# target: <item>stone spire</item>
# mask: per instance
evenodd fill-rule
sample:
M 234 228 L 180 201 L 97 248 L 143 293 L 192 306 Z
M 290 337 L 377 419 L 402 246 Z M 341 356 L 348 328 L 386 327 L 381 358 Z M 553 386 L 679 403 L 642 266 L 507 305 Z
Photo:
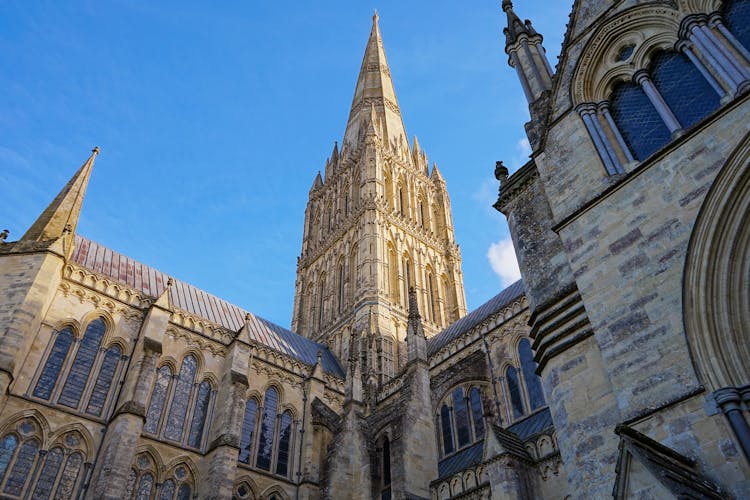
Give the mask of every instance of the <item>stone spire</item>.
M 388 65 L 378 23 L 378 16 L 377 11 L 373 17 L 373 23 L 360 70 L 344 137 L 344 143 L 355 149 L 361 132 L 367 131 L 366 127 L 371 123 L 370 110 L 374 108 L 379 124 L 382 124 L 384 135 L 383 139 L 386 144 L 394 142 L 398 144 L 399 138 L 406 143 L 407 139 L 402 117 L 399 108 L 391 75 Z
M 509 56 L 509 65 L 516 69 L 529 104 L 533 103 L 552 87 L 552 70 L 546 58 L 545 51 L 542 45 L 543 37 L 534 30 L 530 20 L 521 21 L 514 11 L 511 0 L 503 0 L 502 7 L 507 16 L 507 27 L 503 29 L 506 39 L 505 51 Z
M 426 361 L 426 339 L 418 307 L 416 293 L 414 288 L 410 286 L 408 299 L 409 303 L 408 319 L 406 340 L 407 342 L 407 354 L 409 362 L 417 359 Z
M 90 156 L 23 236 L 20 241 L 51 241 L 56 240 L 65 235 L 74 235 L 84 197 L 96 156 L 100 151 L 99 147 L 95 147 Z

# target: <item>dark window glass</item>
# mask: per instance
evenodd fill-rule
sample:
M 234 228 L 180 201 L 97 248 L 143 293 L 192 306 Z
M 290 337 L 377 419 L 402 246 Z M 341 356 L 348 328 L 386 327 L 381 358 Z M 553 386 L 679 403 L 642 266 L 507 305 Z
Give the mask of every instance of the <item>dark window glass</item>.
M 154 484 L 154 476 L 150 473 L 145 473 L 141 478 L 139 482 L 137 494 L 135 500 L 148 500 L 151 498 L 151 494 Z
M 270 470 L 276 416 L 278 401 L 278 392 L 273 388 L 269 388 L 266 392 L 264 401 L 263 414 L 258 444 L 256 463 L 256 467 L 266 470 Z
M 391 482 L 390 443 L 388 438 L 384 436 L 383 443 L 383 455 L 382 459 L 383 469 L 382 475 L 383 479 L 383 486 L 389 486 Z
M 475 440 L 483 439 L 485 430 L 483 415 L 483 410 L 481 392 L 478 387 L 473 387 L 470 391 L 470 404 L 474 427 Z
M 32 500 L 40 500 L 47 499 L 51 496 L 52 490 L 61 466 L 63 458 L 63 453 L 61 448 L 57 447 L 49 451 L 45 456 L 44 463 L 32 495 Z
M 196 448 L 200 448 L 207 417 L 209 406 L 211 391 L 211 384 L 207 381 L 203 381 L 198 388 L 195 408 L 189 435 L 188 445 Z
M 100 347 L 101 342 L 106 330 L 106 324 L 100 317 L 90 323 L 79 346 L 59 399 L 60 404 L 73 408 L 77 408 L 86 385 L 93 365 Z
M 289 456 L 292 428 L 292 417 L 290 412 L 286 411 L 281 416 L 279 424 L 279 437 L 278 452 L 276 468 L 276 473 L 280 475 L 286 476 L 288 472 Z
M 165 402 L 166 397 L 172 377 L 171 369 L 165 365 L 158 370 L 156 380 L 153 388 L 147 413 L 147 418 L 144 427 L 144 431 L 153 434 L 157 432 L 159 422 Z
M 194 382 L 195 374 L 197 366 L 197 361 L 194 356 L 190 355 L 183 359 L 180 372 L 175 388 L 169 413 L 164 428 L 163 434 L 165 438 L 175 441 L 181 441 L 182 438 L 186 415 Z
M 4 489 L 5 493 L 12 495 L 20 496 L 29 477 L 38 452 L 38 445 L 37 441 L 32 439 L 24 442 L 19 451 L 14 464 L 12 468 Z
M 638 85 L 631 83 L 621 83 L 615 89 L 610 98 L 610 112 L 617 126 L 634 157 L 639 160 L 644 160 L 671 140 L 670 132 L 644 92 Z
M 524 381 L 526 385 L 529 401 L 531 411 L 541 408 L 545 403 L 543 391 L 540 377 L 535 373 L 537 365 L 534 361 L 529 339 L 523 339 L 519 344 L 519 357 L 521 362 Z
M 243 422 L 241 443 L 239 457 L 239 461 L 243 463 L 249 464 L 252 453 L 252 448 L 257 412 L 257 403 L 253 398 L 247 402 Z
M 519 418 L 525 414 L 523 400 L 521 394 L 519 381 L 517 372 L 514 367 L 508 367 L 506 371 L 506 377 L 510 398 L 514 418 Z
M 0 442 L 0 482 L 1 484 L 8 466 L 12 458 L 18 444 L 18 438 L 12 434 L 8 434 Z
M 450 410 L 447 405 L 444 404 L 441 409 L 441 416 L 440 414 L 442 433 L 444 454 L 448 454 L 453 452 L 453 436 Z
M 160 500 L 173 500 L 175 491 L 175 482 L 171 479 L 167 479 L 163 484 L 161 489 Z
M 177 500 L 190 500 L 191 496 L 191 489 L 189 485 L 187 484 L 182 484 L 179 488 L 177 494 Z
M 720 106 L 720 97 L 692 62 L 685 55 L 674 52 L 662 52 L 653 59 L 650 69 L 652 81 L 678 120 L 684 128 L 689 128 Z
M 735 37 L 746 49 L 750 50 L 750 1 L 746 0 L 724 1 L 723 11 L 725 24 Z
M 470 427 L 468 411 L 466 401 L 464 398 L 463 388 L 459 387 L 453 390 L 452 395 L 454 416 L 456 425 L 456 430 L 459 448 L 463 447 L 471 442 Z
M 66 328 L 59 332 L 56 337 L 53 346 L 38 380 L 32 396 L 49 400 L 55 385 L 59 377 L 61 370 L 70 348 L 73 338 L 72 332 Z
M 66 500 L 74 497 L 74 490 L 80 474 L 83 457 L 80 453 L 73 453 L 67 460 L 54 497 L 55 500 Z
M 105 354 L 91 395 L 89 401 L 86 412 L 92 415 L 100 416 L 107 399 L 117 366 L 121 357 L 121 350 L 117 345 L 109 348 Z

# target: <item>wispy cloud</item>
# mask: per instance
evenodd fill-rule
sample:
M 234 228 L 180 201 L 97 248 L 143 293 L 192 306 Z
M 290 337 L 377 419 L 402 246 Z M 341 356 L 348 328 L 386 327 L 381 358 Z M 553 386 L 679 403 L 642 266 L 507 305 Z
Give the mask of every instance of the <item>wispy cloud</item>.
M 512 241 L 508 238 L 499 241 L 495 243 L 491 244 L 487 252 L 487 257 L 493 270 L 499 277 L 503 286 L 508 286 L 517 280 L 521 277 L 519 268 L 513 246 Z
M 521 137 L 517 142 L 515 148 L 515 153 L 508 168 L 512 171 L 514 171 L 519 168 L 527 162 L 531 153 L 531 149 L 529 141 L 526 137 Z

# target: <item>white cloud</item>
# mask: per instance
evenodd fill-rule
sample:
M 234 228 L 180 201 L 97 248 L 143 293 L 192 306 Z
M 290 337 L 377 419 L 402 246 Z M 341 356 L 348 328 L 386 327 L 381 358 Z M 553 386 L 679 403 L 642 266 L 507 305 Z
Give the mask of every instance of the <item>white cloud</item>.
M 521 277 L 519 268 L 511 239 L 503 239 L 498 242 L 491 244 L 487 252 L 487 257 L 493 270 L 499 277 L 503 286 L 508 286 L 517 280 Z
M 511 165 L 511 170 L 514 171 L 522 166 L 529 160 L 529 156 L 531 153 L 531 147 L 527 137 L 523 137 L 517 141 L 515 149 L 515 154 L 512 160 Z

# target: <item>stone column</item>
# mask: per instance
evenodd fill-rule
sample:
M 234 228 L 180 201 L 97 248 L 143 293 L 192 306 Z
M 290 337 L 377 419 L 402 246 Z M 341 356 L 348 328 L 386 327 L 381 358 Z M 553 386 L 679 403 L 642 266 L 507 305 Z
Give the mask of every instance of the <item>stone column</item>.
M 597 106 L 598 113 L 603 117 L 611 132 L 617 141 L 625 156 L 628 162 L 633 162 L 635 159 L 620 132 L 609 111 L 609 101 L 602 101 Z M 622 171 L 621 165 L 619 170 Z
M 722 99 L 727 95 L 727 92 L 714 77 L 709 70 L 694 52 L 693 47 L 689 42 L 683 40 L 677 44 L 676 49 L 688 57 L 693 64 L 701 73 L 706 80 Z
M 577 106 L 576 110 L 581 117 L 602 161 L 603 161 L 606 170 L 609 175 L 614 175 L 620 172 L 618 165 L 619 162 L 606 136 L 596 115 L 596 105 L 592 103 L 584 103 Z
M 726 27 L 723 23 L 723 20 L 719 12 L 712 14 L 709 18 L 709 24 L 711 27 L 715 27 L 724 38 L 731 46 L 735 50 L 744 57 L 746 64 L 750 63 L 750 51 L 742 45 L 730 31 Z
M 726 416 L 730 424 L 747 459 L 750 460 L 750 427 L 743 413 L 742 407 L 743 397 L 748 398 L 750 390 L 747 386 L 743 388 L 744 395 L 739 389 L 733 387 L 723 388 L 714 392 L 714 397 L 721 410 Z
M 683 130 L 681 125 L 651 80 L 648 74 L 645 70 L 640 70 L 634 74 L 634 81 L 642 88 L 656 110 L 666 125 L 673 137 L 679 134 Z

